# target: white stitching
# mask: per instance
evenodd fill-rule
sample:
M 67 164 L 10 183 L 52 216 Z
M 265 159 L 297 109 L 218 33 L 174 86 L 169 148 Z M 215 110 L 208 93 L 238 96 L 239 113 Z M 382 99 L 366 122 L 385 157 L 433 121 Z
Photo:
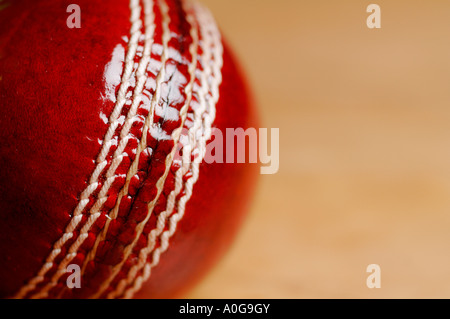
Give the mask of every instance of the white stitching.
M 180 111 L 180 116 L 182 120 L 181 126 L 172 133 L 172 135 L 174 142 L 174 146 L 171 153 L 167 156 L 165 161 L 166 169 L 164 176 L 164 178 L 160 178 L 157 183 L 158 187 L 158 193 L 160 194 L 164 188 L 165 180 L 171 167 L 177 146 L 192 98 L 193 89 L 195 78 L 195 74 L 197 62 L 197 57 L 198 39 L 197 28 L 191 24 L 190 34 L 192 39 L 192 42 L 189 48 L 192 58 L 192 60 L 188 68 L 188 71 L 190 75 L 190 80 L 188 84 L 185 88 L 186 96 L 186 101 Z M 149 219 L 156 203 L 157 199 L 154 199 L 149 205 L 149 212 L 145 220 L 140 223 L 137 227 L 137 235 L 134 244 L 136 243 L 138 239 Z M 127 254 L 125 254 L 124 262 L 126 261 L 131 253 L 134 246 L 130 246 Z M 107 295 L 108 298 L 113 298 L 118 287 Z
M 111 139 L 119 123 L 118 119 L 126 100 L 125 95 L 129 86 L 129 82 L 134 66 L 134 59 L 138 45 L 138 40 L 141 35 L 142 22 L 140 19 L 141 8 L 139 4 L 139 0 L 130 0 L 131 18 L 131 34 L 128 46 L 128 52 L 126 58 L 126 63 L 123 74 L 120 87 L 117 98 L 116 104 L 109 120 L 111 124 L 108 129 L 103 142 L 101 150 L 96 161 L 97 165 L 90 179 L 89 184 L 85 190 L 81 193 L 79 202 L 73 213 L 73 216 L 61 238 L 54 244 L 54 248 L 47 258 L 45 264 L 39 271 L 37 276 L 33 278 L 25 285 L 21 288 L 14 298 L 23 298 L 26 294 L 35 289 L 37 285 L 45 279 L 45 274 L 52 268 L 54 259 L 58 256 L 61 251 L 62 246 L 73 236 L 73 232 L 81 220 L 83 210 L 89 202 L 89 197 L 98 188 L 98 179 L 101 173 L 107 164 L 106 157 L 109 152 L 111 144 Z
M 133 286 L 126 290 L 124 297 L 131 298 L 141 287 L 143 283 L 150 277 L 151 269 L 159 263 L 160 255 L 168 249 L 170 237 L 175 233 L 177 224 L 184 215 L 185 205 L 192 195 L 193 187 L 199 176 L 199 165 L 205 154 L 206 141 L 210 139 L 211 135 L 211 126 L 215 116 L 215 107 L 219 97 L 219 93 L 218 88 L 221 82 L 221 69 L 223 64 L 222 55 L 223 51 L 220 34 L 217 29 L 216 25 L 209 12 L 205 10 L 202 6 L 196 6 L 201 33 L 203 39 L 213 38 L 215 47 L 213 63 L 214 76 L 212 82 L 212 99 L 207 100 L 209 112 L 203 114 L 203 127 L 206 133 L 200 139 L 200 161 L 196 160 L 190 164 L 193 173 L 186 183 L 185 194 L 179 201 L 178 206 L 178 212 L 172 215 L 169 222 L 169 230 L 160 233 L 166 227 L 163 223 L 167 216 L 163 216 L 165 219 L 158 219 L 158 224 L 156 230 L 161 236 L 161 245 L 153 251 L 151 263 L 146 262 L 144 267 L 143 273 L 135 279 Z M 203 105 L 209 91 L 204 89 L 208 86 L 207 77 L 210 73 L 209 58 L 209 53 L 206 52 L 204 61 L 207 66 L 202 75 L 200 100 Z M 182 180 L 178 174 L 181 169 L 177 173 L 176 190 L 180 191 Z M 155 240 L 150 241 L 154 228 L 149 235 L 149 243 L 148 250 L 152 250 L 155 245 Z M 139 264 L 143 259 L 146 261 L 147 257 L 139 256 Z M 208 51 L 208 46 L 209 42 L 205 40 L 206 45 L 204 51 Z M 187 163 L 186 159 L 182 159 L 184 163 Z M 172 202 L 167 207 L 172 207 Z M 119 292 L 116 296 L 120 296 Z M 127 283 L 130 283 L 130 278 Z
M 109 227 L 110 222 L 117 217 L 117 215 L 121 201 L 124 195 L 128 193 L 128 189 L 131 179 L 136 173 L 141 151 L 138 147 L 135 158 L 127 173 L 126 181 L 117 197 L 116 204 L 109 214 L 109 218 L 106 222 L 101 232 L 97 237 L 93 247 L 87 255 L 83 263 L 82 272 L 83 274 L 88 262 L 94 259 L 99 244 L 105 237 Z M 144 0 L 145 21 L 146 31 L 146 39 L 150 40 L 146 42 L 142 59 L 144 61 L 140 67 L 138 73 L 140 83 L 138 84 L 139 88 L 139 92 L 142 92 L 144 83 L 147 79 L 147 75 L 146 71 L 147 67 L 150 62 L 151 48 L 153 36 L 155 29 L 153 6 L 153 0 Z M 141 102 L 141 96 L 140 94 L 133 100 L 133 104 L 136 104 L 136 108 Z M 150 108 L 148 115 L 151 124 L 153 120 L 153 108 Z M 143 129 L 142 138 L 147 134 L 145 127 Z M 132 122 L 131 120 L 129 126 L 131 127 Z
M 60 277 L 66 273 L 66 267 L 77 254 L 79 248 L 88 236 L 88 232 L 92 226 L 101 215 L 99 211 L 107 199 L 107 193 L 115 178 L 114 174 L 124 157 L 123 152 L 128 142 L 129 138 L 128 133 L 134 121 L 134 117 L 141 102 L 141 93 L 147 77 L 146 69 L 149 62 L 154 29 L 153 24 L 153 16 L 149 14 L 152 12 L 152 5 L 150 0 L 144 0 L 145 24 L 145 42 L 143 55 L 140 61 L 136 74 L 138 80 L 133 93 L 132 103 L 125 122 L 121 131 L 121 140 L 118 147 L 115 151 L 112 163 L 108 170 L 106 175 L 107 179 L 98 195 L 98 199 L 91 209 L 89 218 L 81 230 L 77 239 L 71 246 L 69 250 L 69 254 L 65 257 L 58 267 L 54 275 L 49 282 L 36 297 L 43 297 L 47 296 L 49 290 L 57 284 Z M 117 202 L 121 203 L 119 197 Z
M 113 267 L 110 275 L 101 285 L 97 291 L 91 298 L 97 298 L 101 296 L 104 291 L 108 288 L 112 281 L 120 271 L 124 263 L 127 259 L 133 248 L 138 240 L 144 226 L 151 215 L 153 209 L 162 191 L 164 184 L 166 178 L 171 164 L 174 152 L 172 151 L 166 158 L 165 162 L 166 168 L 165 173 L 159 179 L 156 184 L 157 190 L 157 195 L 148 205 L 148 212 L 146 218 L 136 226 L 136 235 L 132 243 L 126 246 L 123 253 L 125 257 L 118 264 Z M 161 12 L 163 16 L 163 51 L 162 56 L 161 69 L 156 79 L 157 85 L 155 89 L 155 97 L 152 101 L 152 109 L 154 109 L 159 99 L 160 95 L 159 87 L 164 79 L 165 75 L 165 65 L 168 58 L 168 43 L 171 37 L 169 25 L 170 22 L 169 9 L 165 1 L 161 0 L 160 5 Z M 172 136 L 174 138 L 175 146 L 178 139 L 180 130 L 177 129 L 173 131 Z M 187 111 L 182 109 L 180 115 L 183 125 Z M 141 142 L 143 145 L 142 150 L 146 142 L 146 134 L 144 134 Z M 152 124 L 151 122 L 148 126 Z
M 108 294 L 108 298 L 114 298 L 121 295 L 126 287 L 131 284 L 138 273 L 144 266 L 147 260 L 148 253 L 151 253 L 156 243 L 156 239 L 162 232 L 164 230 L 166 218 L 171 214 L 174 208 L 176 196 L 180 193 L 183 185 L 182 178 L 189 168 L 191 146 L 195 147 L 195 134 L 201 126 L 202 119 L 202 115 L 206 108 L 205 103 L 201 103 L 201 107 L 194 110 L 194 123 L 189 132 L 189 139 L 190 143 L 184 147 L 183 156 L 183 166 L 177 170 L 175 180 L 175 189 L 171 191 L 168 197 L 166 210 L 159 214 L 157 220 L 157 227 L 148 234 L 148 246 L 140 250 L 138 263 L 132 266 L 128 273 L 128 276 L 120 281 L 115 290 Z M 188 13 L 189 9 L 186 4 L 187 0 L 185 3 L 186 19 L 191 26 L 191 34 L 198 26 L 196 21 L 193 17 L 192 13 Z M 202 60 L 208 61 L 210 57 L 210 51 L 209 48 L 204 51 L 205 58 Z M 204 46 L 208 47 L 208 43 Z M 202 76 L 205 72 L 201 72 Z

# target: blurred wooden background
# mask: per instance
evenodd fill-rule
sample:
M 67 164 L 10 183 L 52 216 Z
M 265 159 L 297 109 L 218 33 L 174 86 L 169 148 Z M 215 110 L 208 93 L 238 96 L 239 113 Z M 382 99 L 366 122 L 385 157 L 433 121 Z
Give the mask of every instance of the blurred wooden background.
M 187 297 L 198 298 L 450 298 L 450 1 L 373 1 L 381 6 L 381 29 L 371 31 L 366 25 L 368 1 L 228 0 L 201 0 L 214 14 L 223 32 L 246 70 L 258 102 L 263 127 L 280 127 L 280 169 L 277 175 L 262 176 L 251 213 L 229 254 Z M 366 266 L 373 263 L 381 265 L 381 289 L 367 289 Z

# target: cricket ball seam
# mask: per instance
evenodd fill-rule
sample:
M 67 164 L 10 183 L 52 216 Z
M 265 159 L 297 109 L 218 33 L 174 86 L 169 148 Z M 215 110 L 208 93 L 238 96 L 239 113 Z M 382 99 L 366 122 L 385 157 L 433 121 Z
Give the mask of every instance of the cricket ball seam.
M 153 42 L 153 36 L 155 29 L 155 24 L 153 10 L 154 10 L 153 6 L 154 4 L 152 0 L 144 0 L 145 21 L 146 35 L 146 43 L 141 61 L 142 65 L 140 65 L 138 69 L 139 83 L 136 87 L 137 90 L 139 88 L 137 95 L 135 90 L 134 99 L 132 103 L 137 105 L 141 103 L 141 95 L 144 83 L 148 78 L 146 70 L 148 64 L 151 60 L 151 49 Z M 114 207 L 108 215 L 109 217 L 100 233 L 96 239 L 93 247 L 87 255 L 83 262 L 82 271 L 82 275 L 89 261 L 93 260 L 96 254 L 98 245 L 102 239 L 104 240 L 110 224 L 111 220 L 116 219 L 121 201 L 122 197 L 128 193 L 128 189 L 132 178 L 136 173 L 141 151 L 138 146 L 135 158 L 127 173 L 125 184 L 119 193 Z M 150 108 L 147 119 L 150 119 L 151 123 L 153 122 L 154 103 L 152 99 L 151 107 Z M 145 126 L 142 133 L 142 139 L 146 133 Z M 158 82 L 155 90 L 158 91 Z M 155 93 L 153 97 L 157 96 L 155 91 Z
M 22 298 L 36 288 L 38 284 L 45 279 L 45 274 L 53 267 L 54 261 L 61 251 L 61 249 L 67 241 L 73 237 L 73 233 L 82 219 L 84 209 L 89 202 L 89 198 L 99 185 L 98 181 L 100 174 L 107 165 L 106 157 L 112 144 L 111 143 L 112 137 L 116 130 L 119 124 L 118 118 L 126 101 L 126 93 L 129 85 L 131 75 L 134 69 L 134 60 L 138 46 L 138 42 L 141 32 L 142 22 L 140 18 L 141 8 L 139 4 L 139 0 L 130 0 L 131 21 L 130 40 L 128 44 L 128 50 L 126 58 L 126 62 L 121 81 L 120 89 L 119 89 L 115 106 L 109 120 L 111 124 L 110 125 L 103 141 L 100 153 L 96 161 L 97 163 L 96 167 L 90 178 L 88 187 L 81 193 L 79 202 L 74 211 L 73 216 L 61 238 L 55 242 L 53 249 L 47 258 L 44 264 L 35 277 L 29 280 L 27 284 L 22 286 L 14 298 Z M 72 253 L 69 258 L 77 255 Z
M 184 165 L 190 163 L 190 167 L 184 170 L 180 169 L 176 172 L 184 172 L 177 175 L 176 190 L 170 194 L 174 194 L 167 211 L 172 212 L 175 200 L 181 190 L 182 178 L 186 171 L 191 170 L 194 174 L 184 183 L 185 189 L 185 194 L 178 202 L 178 211 L 170 217 L 169 224 L 169 230 L 163 232 L 166 225 L 167 215 L 160 215 L 157 222 L 159 222 L 156 235 L 161 237 L 161 246 L 155 249 L 155 240 L 150 240 L 150 235 L 153 231 L 149 235 L 149 241 L 153 247 L 148 246 L 150 252 L 148 253 L 143 249 L 139 258 L 139 264 L 143 264 L 144 272 L 135 279 L 127 278 L 129 284 L 133 282 L 132 286 L 125 291 L 124 298 L 131 298 L 141 287 L 143 282 L 149 279 L 151 273 L 151 269 L 159 263 L 159 257 L 169 247 L 169 239 L 174 233 L 176 229 L 178 221 L 183 217 L 186 204 L 192 194 L 193 187 L 199 176 L 199 166 L 205 155 L 206 147 L 206 141 L 211 138 L 211 129 L 215 116 L 215 107 L 219 97 L 218 92 L 218 88 L 220 85 L 220 70 L 223 64 L 222 55 L 222 47 L 220 34 L 209 12 L 200 6 L 196 6 L 195 10 L 199 23 L 201 36 L 204 40 L 203 50 L 204 54 L 203 64 L 204 68 L 201 74 L 201 87 L 199 97 L 201 106 L 201 110 L 197 114 L 203 125 L 198 124 L 195 131 L 203 128 L 204 132 L 199 139 L 199 147 L 194 146 L 195 150 L 200 152 L 197 158 L 191 161 L 189 151 L 184 158 Z M 211 86 L 208 82 L 208 78 L 212 73 L 212 69 L 216 70 L 211 79 Z M 122 291 L 120 290 L 112 296 L 121 296 Z M 215 50 L 213 55 L 210 45 L 212 44 Z M 146 260 L 151 253 L 151 262 Z M 210 64 L 211 55 L 213 56 L 212 67 Z M 135 273 L 130 271 L 129 278 Z M 195 132 L 193 138 L 195 144 Z
M 15 297 L 20 298 L 30 295 L 34 298 L 43 298 L 55 295 L 62 297 L 65 289 L 60 279 L 66 272 L 67 265 L 76 257 L 83 243 L 88 238 L 91 229 L 102 214 L 108 218 L 98 231 L 93 242 L 82 261 L 82 275 L 87 265 L 96 258 L 98 245 L 104 240 L 108 234 L 110 223 L 117 218 L 121 199 L 129 193 L 128 189 L 132 179 L 137 173 L 141 152 L 148 150 L 147 133 L 151 134 L 155 109 L 161 98 L 161 86 L 166 75 L 166 64 L 177 55 L 178 50 L 169 51 L 169 41 L 173 40 L 169 25 L 171 20 L 170 13 L 171 9 L 165 0 L 131 0 L 131 34 L 120 86 L 114 109 L 110 116 L 110 123 L 97 159 L 97 165 L 85 190 L 81 193 L 79 202 L 67 227 L 66 231 L 56 243 L 40 272 L 23 287 Z M 93 298 L 104 297 L 113 298 L 120 297 L 131 298 L 150 276 L 151 270 L 159 263 L 160 255 L 168 249 L 170 239 L 176 231 L 177 225 L 184 215 L 186 204 L 189 200 L 199 176 L 199 167 L 205 155 L 207 141 L 211 138 L 212 128 L 216 112 L 215 108 L 219 98 L 219 87 L 222 81 L 223 49 L 220 33 L 209 11 L 201 6 L 187 0 L 182 2 L 181 11 L 190 27 L 189 32 L 191 40 L 188 51 L 191 57 L 188 69 L 189 82 L 184 87 L 185 101 L 179 112 L 180 124 L 170 135 L 173 146 L 164 161 L 164 172 L 156 182 L 156 194 L 152 200 L 148 202 L 148 210 L 144 219 L 135 224 L 133 238 L 125 247 L 121 260 L 113 265 L 108 277 L 88 296 Z M 154 35 L 156 26 L 154 13 L 158 8 L 162 17 L 162 51 L 160 64 L 160 68 L 154 81 L 155 87 L 151 98 L 150 107 L 142 131 L 142 138 L 135 137 L 138 143 L 133 162 L 127 171 L 125 181 L 115 199 L 114 207 L 101 210 L 110 195 L 108 192 L 116 177 L 116 172 L 124 157 L 124 152 L 137 111 L 142 102 L 142 91 L 148 77 L 147 66 L 152 64 L 152 47 L 155 42 Z M 163 191 L 169 191 L 166 181 L 169 171 L 173 173 L 175 168 L 175 187 L 167 197 L 164 210 L 160 206 L 155 228 L 144 231 Z M 134 73 L 137 81 L 131 98 L 126 98 L 125 94 L 130 86 L 130 79 Z M 121 130 L 118 123 L 126 102 L 131 104 Z M 138 255 L 137 262 L 126 272 L 122 270 L 126 262 L 131 258 L 131 254 Z M 186 137 L 182 132 L 188 115 L 193 112 L 193 120 Z M 180 166 L 175 165 L 174 155 L 180 143 L 183 154 Z M 117 149 L 110 151 L 117 127 L 121 133 L 117 138 Z M 141 248 L 137 243 L 141 235 L 147 235 L 146 247 Z M 141 46 L 143 22 L 144 18 L 145 32 L 145 43 Z M 68 251 L 54 270 L 59 254 Z M 102 171 L 106 171 L 104 184 L 99 180 Z M 79 231 L 75 231 L 82 220 L 87 219 Z M 134 58 L 141 52 L 143 53 L 138 64 Z M 44 282 L 47 273 L 52 268 L 53 275 L 47 276 L 48 281 Z M 144 4 L 144 14 L 142 18 L 140 2 Z M 57 285 L 61 291 L 51 291 Z M 112 158 L 108 167 L 107 155 Z M 88 204 L 95 200 L 90 209 Z M 93 193 L 100 188 L 97 196 Z M 62 246 L 71 246 L 68 250 Z M 86 207 L 86 214 L 82 214 Z
M 131 243 L 125 247 L 124 256 L 118 264 L 114 266 L 109 276 L 92 296 L 92 298 L 99 298 L 109 286 L 120 270 L 123 264 L 127 259 L 140 235 L 139 226 L 145 224 L 150 216 L 155 204 L 157 201 L 162 191 L 166 177 L 172 161 L 171 152 L 166 157 L 165 161 L 166 171 L 158 180 L 156 184 L 157 188 L 157 193 L 153 200 L 148 203 L 148 213 L 144 220 L 140 222 L 136 228 L 137 230 L 135 237 Z M 162 15 L 163 35 L 163 50 L 161 64 L 162 66 L 157 78 L 157 83 L 151 110 L 160 98 L 160 87 L 164 79 L 166 70 L 166 63 L 169 57 L 168 43 L 170 39 L 170 31 L 169 26 L 170 18 L 168 13 L 169 9 L 164 1 L 159 2 Z M 146 126 L 144 126 L 144 133 L 140 143 L 146 144 L 145 138 L 146 136 Z M 187 112 L 186 108 L 184 115 L 185 116 Z M 176 129 L 172 134 L 176 134 Z M 183 118 L 183 114 L 180 114 L 182 119 Z M 176 142 L 177 137 L 173 138 Z M 141 148 L 144 149 L 145 145 Z M 183 119 L 181 123 L 184 123 Z
M 130 129 L 139 106 L 141 102 L 141 95 L 144 84 L 147 79 L 147 74 L 146 70 L 150 59 L 149 57 L 153 38 L 153 8 L 151 0 L 143 0 L 144 6 L 145 43 L 143 49 L 143 53 L 136 72 L 137 83 L 135 87 L 131 101 L 131 106 L 124 124 L 120 133 L 120 141 L 114 153 L 114 158 L 106 174 L 107 180 L 103 185 L 98 196 L 97 202 L 93 206 L 90 211 L 90 217 L 81 230 L 75 243 L 71 246 L 67 255 L 59 265 L 54 275 L 46 285 L 36 294 L 32 296 L 35 298 L 42 298 L 47 296 L 49 291 L 52 287 L 56 286 L 59 280 L 66 272 L 66 267 L 73 259 L 76 256 L 81 245 L 87 237 L 89 231 L 100 215 L 100 210 L 107 198 L 108 191 L 116 177 L 115 173 L 123 159 L 124 150 L 128 143 Z M 117 198 L 113 213 L 120 203 L 122 192 L 128 193 L 128 185 L 131 177 L 134 176 L 135 172 L 130 176 L 129 172 L 133 170 L 139 158 L 140 152 L 137 152 L 135 159 L 128 172 L 125 185 L 122 189 Z M 153 111 L 151 109 L 147 118 L 152 118 Z M 99 237 L 97 236 L 96 243 Z
M 160 237 L 166 226 L 166 221 L 173 212 L 179 194 L 181 190 L 185 185 L 184 177 L 191 167 L 191 154 L 198 153 L 194 160 L 201 162 L 202 159 L 201 152 L 205 147 L 205 141 L 202 136 L 198 136 L 198 133 L 202 134 L 202 117 L 209 117 L 209 112 L 207 112 L 205 103 L 206 95 L 210 93 L 206 77 L 211 75 L 211 67 L 209 62 L 211 58 L 211 38 L 209 34 L 205 35 L 205 26 L 197 14 L 198 28 L 200 29 L 201 39 L 199 47 L 201 47 L 203 54 L 199 56 L 199 64 L 204 70 L 198 69 L 196 80 L 201 83 L 200 89 L 194 87 L 194 95 L 198 94 L 200 102 L 200 107 L 194 107 L 194 123 L 189 130 L 187 138 L 188 142 L 183 146 L 182 165 L 176 172 L 175 183 L 175 189 L 170 192 L 165 210 L 158 215 L 157 220 L 156 227 L 149 232 L 147 240 L 147 246 L 139 251 L 138 263 L 131 267 L 126 278 L 122 279 L 115 290 L 108 294 L 108 297 L 112 298 L 121 296 L 127 285 L 134 285 L 125 293 L 125 298 L 129 298 L 139 289 L 142 282 L 148 279 L 148 277 L 143 280 L 143 274 L 136 278 L 136 275 L 145 267 L 149 254 L 153 253 L 156 245 L 156 239 Z M 168 238 L 164 237 L 161 243 L 161 247 L 168 247 Z M 198 5 L 194 8 L 188 7 L 186 11 L 191 11 L 198 14 Z M 154 267 L 157 263 L 157 259 L 153 259 L 150 267 Z M 192 20 L 192 15 L 188 14 L 187 19 Z M 200 139 L 200 147 L 197 146 L 197 139 Z M 190 21 L 191 25 L 196 21 Z M 218 63 L 214 60 L 213 63 Z

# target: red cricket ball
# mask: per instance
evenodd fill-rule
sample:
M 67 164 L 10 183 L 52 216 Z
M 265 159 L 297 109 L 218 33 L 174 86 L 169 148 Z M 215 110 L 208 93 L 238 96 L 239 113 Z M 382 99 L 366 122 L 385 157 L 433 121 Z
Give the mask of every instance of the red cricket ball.
M 229 245 L 248 205 L 258 167 L 254 165 L 203 161 L 214 129 L 255 127 L 254 113 L 245 82 L 210 13 L 196 2 L 176 0 L 77 0 L 77 6 L 70 6 L 72 1 L 40 0 L 8 0 L 0 2 L 0 95 L 2 106 L 0 110 L 0 298 L 96 298 L 177 297 L 199 279 L 217 260 Z M 67 287 L 68 278 L 79 269 L 81 287 Z

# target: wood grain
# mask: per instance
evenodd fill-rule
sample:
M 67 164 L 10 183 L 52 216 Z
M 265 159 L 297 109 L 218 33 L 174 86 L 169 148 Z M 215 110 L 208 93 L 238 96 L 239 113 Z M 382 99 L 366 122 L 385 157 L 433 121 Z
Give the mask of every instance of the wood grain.
M 257 100 L 263 127 L 280 127 L 280 170 L 276 175 L 262 176 L 251 213 L 230 252 L 196 289 L 188 294 L 188 298 L 450 298 L 450 41 L 450 3 L 443 1 L 377 1 L 381 8 L 382 29 L 370 30 L 366 25 L 366 6 L 371 2 L 347 1 L 203 0 L 215 16 L 222 30 L 246 70 Z M 368 289 L 366 285 L 366 266 L 373 263 L 381 265 L 381 289 Z

